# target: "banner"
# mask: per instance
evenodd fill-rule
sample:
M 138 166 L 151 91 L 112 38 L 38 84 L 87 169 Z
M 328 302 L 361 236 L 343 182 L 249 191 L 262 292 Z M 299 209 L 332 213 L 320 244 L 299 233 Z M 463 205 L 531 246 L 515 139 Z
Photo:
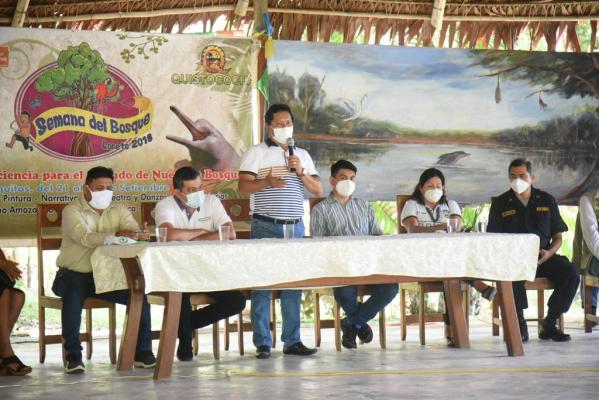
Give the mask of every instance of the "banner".
M 411 194 L 422 172 L 431 166 L 439 169 L 446 175 L 446 188 L 449 198 L 466 203 L 484 203 L 509 189 L 508 166 L 511 160 L 524 156 L 532 161 L 536 186 L 555 195 L 562 204 L 574 204 L 583 192 L 599 188 L 599 63 L 596 55 L 571 53 L 492 51 L 314 43 L 277 41 L 277 53 L 269 63 L 269 90 L 271 103 L 283 102 L 290 105 L 294 113 L 294 130 L 297 144 L 310 152 L 322 177 L 328 178 L 331 163 L 343 157 L 358 166 L 356 195 L 367 199 L 392 200 L 398 194 Z M 323 179 L 326 191 L 330 190 L 327 179 Z
M 115 200 L 125 202 L 136 212 L 141 201 L 157 201 L 169 194 L 174 170 L 185 164 L 201 170 L 208 189 L 223 198 L 237 197 L 237 180 L 240 157 L 252 143 L 253 131 L 252 103 L 258 47 L 251 39 L 211 36 L 0 28 L 0 138 L 0 240 L 35 237 L 35 207 L 38 202 L 69 202 L 81 194 L 86 171 L 99 164 L 115 170 Z

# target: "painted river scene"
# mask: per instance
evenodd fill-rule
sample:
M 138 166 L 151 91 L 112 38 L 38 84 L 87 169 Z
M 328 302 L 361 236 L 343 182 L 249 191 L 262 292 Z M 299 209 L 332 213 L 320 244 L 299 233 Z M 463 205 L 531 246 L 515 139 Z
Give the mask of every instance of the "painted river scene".
M 372 200 L 393 200 L 397 194 L 411 194 L 422 170 L 431 167 L 440 168 L 446 176 L 446 189 L 449 197 L 463 203 L 484 203 L 508 189 L 507 166 L 513 158 L 524 157 L 532 162 L 537 187 L 552 193 L 563 204 L 573 204 L 584 191 L 599 187 L 599 57 L 590 54 L 489 51 L 334 44 L 308 45 L 304 43 L 278 41 L 275 56 L 269 64 L 269 103 L 288 103 L 293 111 L 296 143 L 309 151 L 321 176 L 328 179 L 331 163 L 342 157 L 354 162 L 358 168 L 356 196 Z M 326 181 L 325 190 L 331 190 Z

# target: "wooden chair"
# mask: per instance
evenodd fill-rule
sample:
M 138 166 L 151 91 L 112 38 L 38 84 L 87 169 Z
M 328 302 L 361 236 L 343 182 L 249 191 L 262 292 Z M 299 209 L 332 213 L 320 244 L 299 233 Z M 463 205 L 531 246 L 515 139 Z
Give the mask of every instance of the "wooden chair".
M 233 222 L 236 232 L 237 239 L 250 239 L 250 225 L 251 219 L 249 199 L 227 199 L 221 201 L 225 209 Z M 229 318 L 225 318 L 225 329 L 224 333 L 225 343 L 225 350 L 228 351 L 230 344 L 230 334 L 234 332 L 238 332 L 238 346 L 240 355 L 244 355 L 244 332 L 253 332 L 251 322 L 244 322 L 244 317 L 243 312 L 238 314 L 236 322 L 229 322 Z M 275 300 L 280 298 L 280 291 L 272 291 L 270 313 L 271 313 L 270 324 L 273 347 L 276 347 L 276 338 L 277 334 L 276 325 L 276 321 Z M 251 300 L 251 291 L 243 291 L 246 299 Z
M 46 355 L 46 345 L 62 343 L 62 335 L 46 335 L 46 309 L 62 309 L 62 298 L 46 295 L 45 288 L 44 257 L 44 251 L 51 250 L 58 250 L 61 244 L 62 236 L 61 232 L 62 212 L 66 204 L 39 203 L 37 207 L 37 224 L 36 228 L 37 234 L 38 266 L 38 308 L 39 330 L 39 362 L 44 364 Z M 93 298 L 86 298 L 82 307 L 85 311 L 85 332 L 80 334 L 80 340 L 86 343 L 86 359 L 91 359 L 93 348 L 92 321 L 92 309 L 108 309 L 109 319 L 109 356 L 112 364 L 116 364 L 116 312 L 115 304 L 104 300 Z M 63 346 L 63 361 L 65 355 Z
M 156 225 L 153 212 L 157 202 L 141 202 L 141 219 L 142 223 L 147 222 L 151 237 L 155 237 L 155 230 L 150 228 Z M 190 298 L 192 309 L 197 309 L 198 307 L 213 304 L 213 300 L 209 295 L 203 294 L 193 294 Z M 218 321 L 212 325 L 213 351 L 214 359 L 218 360 L 220 357 L 220 345 L 219 324 Z M 158 293 L 152 293 L 147 295 L 148 304 L 165 306 L 165 300 L 163 296 Z M 197 355 L 199 351 L 198 331 L 194 329 L 193 338 L 193 354 Z M 152 339 L 159 339 L 160 335 L 160 331 L 152 331 Z
M 599 316 L 593 315 L 591 311 L 592 301 L 592 287 L 599 288 L 599 277 L 592 276 L 587 274 L 583 275 L 584 301 L 584 311 L 585 315 L 584 319 L 585 333 L 591 333 L 593 329 L 593 322 L 599 323 Z
M 337 351 L 341 351 L 341 328 L 340 305 L 334 300 L 333 289 L 329 288 L 319 288 L 313 290 L 315 345 L 320 348 L 321 340 L 321 330 L 333 328 L 335 337 L 335 347 Z M 333 296 L 333 319 L 322 319 L 320 311 L 320 296 Z M 379 313 L 379 340 L 381 348 L 386 349 L 386 336 L 385 311 L 383 308 Z M 363 297 L 373 295 L 370 285 L 358 285 L 358 295 L 362 302 Z M 310 211 L 317 204 L 325 199 L 321 197 L 319 198 L 309 198 Z
M 425 345 L 426 341 L 425 336 L 425 324 L 429 322 L 444 322 L 444 314 L 439 312 L 431 313 L 426 313 L 425 294 L 430 293 L 444 293 L 444 286 L 442 281 L 437 282 L 413 282 L 400 284 L 400 312 L 401 340 L 405 342 L 407 335 L 407 325 L 419 324 L 419 337 L 421 345 Z M 405 204 L 412 197 L 408 195 L 399 195 L 396 197 L 397 211 L 398 234 L 404 234 L 408 232 L 401 223 L 401 213 Z M 406 313 L 406 294 L 410 292 L 418 294 L 418 314 L 412 315 Z M 463 306 L 466 317 L 467 326 L 469 321 L 469 285 L 462 283 L 461 287 L 464 294 L 464 301 Z
M 229 199 L 220 201 L 224 207 L 232 221 L 235 227 L 236 235 L 237 239 L 250 239 L 250 223 L 251 219 L 249 199 Z
M 535 281 L 527 281 L 525 284 L 525 290 L 533 290 L 537 291 L 537 318 L 526 318 L 526 321 L 536 321 L 538 330 L 540 330 L 541 324 L 544 318 L 545 303 L 544 300 L 544 291 L 554 289 L 555 287 L 552 282 L 545 278 L 535 278 Z M 492 336 L 499 336 L 499 328 L 501 325 L 501 321 L 499 317 L 499 306 L 498 302 L 495 298 L 492 303 Z M 564 327 L 564 319 L 562 314 L 559 319 L 558 324 L 560 329 L 563 331 Z
M 237 318 L 235 322 L 229 322 L 228 318 L 225 319 L 225 350 L 228 351 L 230 344 L 230 334 L 236 332 L 238 333 L 238 346 L 240 355 L 244 355 L 244 332 L 253 332 L 253 328 L 251 322 L 247 321 L 244 321 L 244 312 L 238 314 Z M 272 344 L 273 348 L 276 347 L 277 338 L 275 301 L 280 298 L 280 291 L 274 290 L 271 293 L 270 318 L 270 327 L 272 338 Z M 251 290 L 242 291 L 247 300 L 251 300 Z
M 580 268 L 582 273 L 582 287 L 584 299 L 584 328 L 586 333 L 591 333 L 593 328 L 593 322 L 599 323 L 599 316 L 592 314 L 592 288 L 599 288 L 599 277 L 590 275 L 588 272 L 588 265 L 581 265 L 587 261 L 583 260 L 583 250 L 586 245 L 583 238 L 579 212 L 577 215 L 575 226 L 575 232 L 573 244 L 573 251 L 572 262 Z

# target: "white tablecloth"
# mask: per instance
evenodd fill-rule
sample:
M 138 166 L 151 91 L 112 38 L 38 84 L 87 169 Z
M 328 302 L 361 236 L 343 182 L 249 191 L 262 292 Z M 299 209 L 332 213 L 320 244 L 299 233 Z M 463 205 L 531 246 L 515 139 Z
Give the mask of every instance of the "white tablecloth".
M 493 280 L 531 280 L 535 277 L 539 245 L 539 237 L 529 234 L 417 234 L 372 237 L 338 237 L 285 240 L 279 239 L 191 242 L 177 242 L 104 246 L 98 248 L 91 256 L 96 287 L 98 293 L 127 288 L 123 270 L 119 258 L 138 257 L 145 276 L 146 292 L 162 291 L 200 292 L 264 286 L 322 277 L 358 277 L 378 274 L 423 277 L 469 277 Z

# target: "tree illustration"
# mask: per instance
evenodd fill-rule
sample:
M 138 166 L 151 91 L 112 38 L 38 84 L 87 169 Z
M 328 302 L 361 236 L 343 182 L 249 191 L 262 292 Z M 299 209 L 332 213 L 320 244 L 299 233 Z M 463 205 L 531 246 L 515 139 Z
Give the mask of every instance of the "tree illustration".
M 93 111 L 93 106 L 97 102 L 96 91 L 98 86 L 106 85 L 111 79 L 108 68 L 99 52 L 90 48 L 89 44 L 84 42 L 76 46 L 71 46 L 60 52 L 57 62 L 58 66 L 45 71 L 36 81 L 36 89 L 40 92 L 51 92 L 57 101 L 66 100 L 70 107 Z M 73 156 L 87 157 L 94 154 L 88 133 L 75 131 L 70 151 Z M 120 96 L 118 91 L 114 96 L 101 101 L 117 101 Z
M 277 71 L 270 74 L 269 79 L 269 88 L 270 100 L 272 104 L 281 103 L 288 104 L 295 100 L 295 91 L 296 83 L 294 78 L 284 72 Z
M 325 73 L 320 80 L 318 78 L 306 72 L 298 79 L 298 96 L 303 105 L 304 112 L 303 121 L 303 130 L 306 131 L 309 127 L 309 114 L 313 111 L 313 107 L 317 104 L 320 99 L 326 95 L 326 94 L 322 87 L 326 77 Z
M 523 52 L 485 51 L 472 51 L 471 55 L 474 60 L 472 66 L 481 66 L 490 71 L 485 77 L 501 76 L 501 80 L 516 80 L 528 82 L 531 87 L 540 86 L 543 93 L 556 93 L 565 98 L 570 98 L 574 96 L 599 98 L 599 57 L 589 54 L 585 55 L 578 53 Z
M 539 94 L 539 104 L 543 109 L 547 106 L 540 97 L 541 93 L 555 93 L 567 99 L 577 96 L 582 98 L 589 97 L 595 100 L 599 99 L 599 59 L 596 55 L 573 53 L 507 52 L 486 51 L 482 52 L 474 51 L 470 54 L 474 58 L 473 66 L 481 66 L 490 71 L 485 77 L 500 76 L 502 80 L 525 81 L 532 87 L 541 87 L 535 94 Z M 599 112 L 599 108 L 582 113 L 576 121 L 560 120 L 545 122 L 536 130 L 529 132 L 521 132 L 516 139 L 519 145 L 548 146 L 569 149 L 575 145 L 584 146 L 593 156 L 593 163 L 587 176 L 567 193 L 558 198 L 559 204 L 575 204 L 580 196 L 588 190 L 599 188 L 599 147 L 596 134 Z M 498 134 L 513 140 L 516 132 L 511 131 Z M 577 159 L 572 163 L 575 167 L 580 163 Z

